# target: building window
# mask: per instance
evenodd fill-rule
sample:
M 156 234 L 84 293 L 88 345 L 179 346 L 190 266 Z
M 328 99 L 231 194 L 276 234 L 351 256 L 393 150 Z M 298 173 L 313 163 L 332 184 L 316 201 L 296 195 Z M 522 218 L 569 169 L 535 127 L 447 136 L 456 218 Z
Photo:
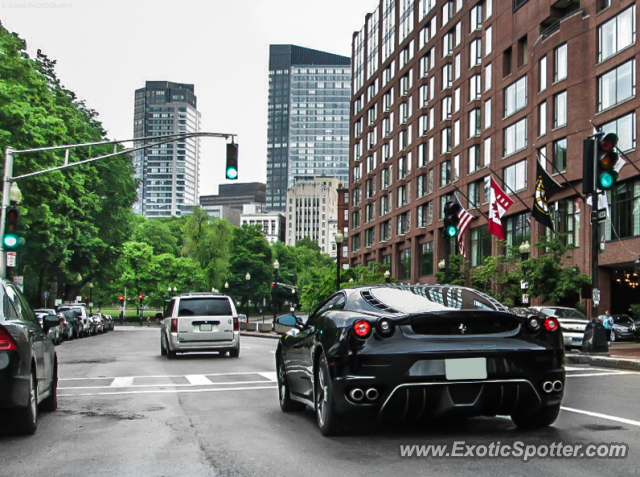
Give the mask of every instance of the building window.
M 351 224 L 351 228 L 355 229 L 356 228 L 360 227 L 361 223 L 361 218 L 360 220 L 361 215 L 359 210 L 355 210 L 357 211 L 353 211 L 351 217 L 352 217 Z
M 432 202 L 428 202 L 417 207 L 417 228 L 425 227 L 432 223 L 433 216 L 432 209 Z
M 577 198 L 573 199 L 561 200 L 550 205 L 550 213 L 552 222 L 555 227 L 555 233 L 547 228 L 547 234 L 553 236 L 560 236 L 564 244 L 568 246 L 580 247 L 580 209 L 581 199 Z
M 488 226 L 482 226 L 472 229 L 471 230 L 471 266 L 476 267 L 482 265 L 485 259 L 486 258 L 492 255 L 491 248 L 491 235 L 488 231 Z
M 422 174 L 417 177 L 417 196 L 418 198 L 423 197 L 428 194 L 427 193 L 427 176 L 426 174 Z
M 563 172 L 566 171 L 567 163 L 567 138 L 563 138 L 553 142 L 553 150 L 554 172 L 557 171 Z
M 360 233 L 358 233 L 351 236 L 351 250 L 352 252 L 359 251 L 361 248 L 361 237 Z
M 490 192 L 490 176 L 486 176 L 479 180 L 469 183 L 468 188 L 468 208 L 478 208 L 480 205 L 488 203 L 490 198 L 489 196 Z
M 473 173 L 482 167 L 480 149 L 480 145 L 475 145 L 468 148 L 468 170 L 469 174 Z
M 390 195 L 384 195 L 380 197 L 380 215 L 382 216 L 386 215 L 390 213 L 392 209 L 392 196 Z
M 443 187 L 451 183 L 452 178 L 451 175 L 452 171 L 451 166 L 451 161 L 450 160 L 442 162 L 440 167 L 441 171 L 441 182 L 440 186 Z
M 635 43 L 636 39 L 636 6 L 634 5 L 629 8 L 598 27 L 597 32 L 598 44 L 597 57 L 599 63 L 616 54 L 620 51 Z
M 492 100 L 490 99 L 486 101 L 485 100 L 484 109 L 484 114 L 485 122 L 484 126 L 485 130 L 491 127 L 492 123 Z
M 391 222 L 392 221 L 388 220 L 386 221 L 381 223 L 380 226 L 380 242 L 384 242 L 388 241 L 391 237 Z
M 543 56 L 539 61 L 539 91 L 541 92 L 547 90 L 547 56 Z
M 523 242 L 531 240 L 531 233 L 529 220 L 530 218 L 530 213 L 527 212 L 518 214 L 506 218 L 506 238 L 509 246 L 518 246 Z
M 504 129 L 504 148 L 503 155 L 508 156 L 527 147 L 527 119 L 526 117 Z
M 481 134 L 481 108 L 474 108 L 469 113 L 469 129 L 468 133 L 470 138 L 478 136 Z
M 633 97 L 636 95 L 636 83 L 635 58 L 598 77 L 598 112 L 606 109 Z
M 442 71 L 442 90 L 447 89 L 452 87 L 453 79 L 453 71 L 452 64 L 448 63 L 443 66 Z
M 506 193 L 511 194 L 526 189 L 527 185 L 527 161 L 523 160 L 504 169 L 504 180 L 507 188 Z
M 541 136 L 545 135 L 547 131 L 547 105 L 546 100 L 539 104 L 538 113 L 538 135 Z
M 452 130 L 449 126 L 441 131 L 441 154 L 444 154 L 450 152 L 452 148 Z
M 636 113 L 631 113 L 601 126 L 602 131 L 606 134 L 610 133 L 614 133 L 618 135 L 619 141 L 617 146 L 621 151 L 625 151 L 636 148 Z
M 607 232 L 607 240 L 640 236 L 640 180 L 617 185 L 612 190 L 607 192 L 611 206 L 611 216 L 607 221 L 606 234 Z
M 399 273 L 399 277 L 401 280 L 410 279 L 411 277 L 411 249 L 400 250 L 400 258 L 399 262 L 400 268 Z
M 420 255 L 419 259 L 420 267 L 420 276 L 428 276 L 433 275 L 434 267 L 433 241 L 429 241 L 420 245 Z
M 476 74 L 471 76 L 469 80 L 469 101 L 473 101 L 481 98 L 482 93 L 481 88 L 481 75 Z
M 504 102 L 505 106 L 504 113 L 505 118 L 526 107 L 527 103 L 527 77 L 523 75 L 523 77 L 506 87 L 504 91 Z
M 397 218 L 397 234 L 402 235 L 407 234 L 411 229 L 411 210 L 406 212 L 398 215 Z
M 472 68 L 475 66 L 480 65 L 482 60 L 482 43 L 481 39 L 475 39 L 470 42 L 470 62 L 469 67 Z
M 366 229 L 365 232 L 365 247 L 371 247 L 374 245 L 375 239 L 375 230 L 372 226 L 372 228 Z
M 555 95 L 554 96 L 554 120 L 553 127 L 558 128 L 566 125 L 567 121 L 567 93 L 568 92 L 564 91 Z
M 568 47 L 566 43 L 554 49 L 554 82 L 558 82 L 563 80 L 567 78 L 568 61 Z

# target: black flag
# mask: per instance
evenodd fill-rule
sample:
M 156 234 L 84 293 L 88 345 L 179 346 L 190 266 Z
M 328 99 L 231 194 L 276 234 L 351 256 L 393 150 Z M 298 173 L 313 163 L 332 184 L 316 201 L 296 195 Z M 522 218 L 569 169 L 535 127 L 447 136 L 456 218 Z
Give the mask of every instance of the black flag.
M 561 186 L 549 176 L 538 160 L 537 163 L 536 180 L 535 187 L 534 202 L 531 213 L 533 218 L 553 231 L 554 230 L 550 215 L 548 200 L 561 189 Z

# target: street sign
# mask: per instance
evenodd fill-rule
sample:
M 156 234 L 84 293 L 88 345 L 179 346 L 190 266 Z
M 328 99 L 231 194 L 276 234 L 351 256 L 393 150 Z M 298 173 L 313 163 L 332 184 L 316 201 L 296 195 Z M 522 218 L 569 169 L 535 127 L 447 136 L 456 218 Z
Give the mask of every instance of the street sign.
M 55 305 L 56 307 L 61 305 L 63 300 L 61 299 L 55 299 Z
M 49 297 L 49 291 L 44 291 L 43 293 L 43 297 L 46 301 Z
M 15 267 L 16 261 L 16 252 L 7 252 L 6 255 L 6 266 L 9 267 Z
M 529 295 L 527 294 L 523 294 L 522 297 L 522 303 L 525 305 L 529 304 Z
M 598 288 L 594 288 L 592 297 L 594 304 L 594 306 L 599 306 L 600 298 L 600 291 Z
M 607 210 L 605 209 L 598 209 L 597 213 L 597 217 L 598 221 L 602 221 L 606 220 L 607 216 Z
M 521 280 L 521 289 L 526 290 L 524 289 L 528 289 L 529 285 L 529 283 L 523 280 Z

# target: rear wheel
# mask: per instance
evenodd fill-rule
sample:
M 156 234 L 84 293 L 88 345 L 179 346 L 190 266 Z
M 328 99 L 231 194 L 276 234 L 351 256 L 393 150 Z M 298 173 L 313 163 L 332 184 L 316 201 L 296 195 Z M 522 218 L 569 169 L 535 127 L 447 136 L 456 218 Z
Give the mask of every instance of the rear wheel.
M 51 394 L 47 398 L 42 401 L 40 406 L 43 411 L 49 412 L 56 411 L 58 407 L 57 393 L 58 381 L 58 370 L 56 364 L 56 368 L 53 375 L 52 379 Z
M 240 345 L 239 342 L 237 348 L 235 348 L 229 351 L 229 353 L 230 357 L 234 358 L 238 358 L 240 354 Z
M 160 352 L 161 356 L 166 356 L 167 354 L 166 341 L 166 337 L 164 333 L 161 333 L 161 348 Z
M 334 410 L 334 403 L 333 388 L 328 365 L 325 355 L 321 354 L 315 374 L 315 404 L 317 421 L 321 432 L 324 436 L 330 436 L 338 434 L 340 431 L 336 414 Z
M 557 419 L 560 412 L 560 404 L 548 407 L 544 407 L 535 412 L 526 415 L 516 414 L 511 415 L 512 420 L 519 429 L 536 429 L 551 426 Z
M 280 350 L 278 354 L 277 363 L 277 378 L 279 393 L 279 401 L 282 412 L 294 412 L 304 410 L 305 405 L 299 402 L 293 401 L 290 396 L 289 384 L 288 383 L 282 350 Z
M 15 414 L 16 424 L 16 428 L 20 434 L 31 435 L 35 433 L 37 429 L 37 419 L 38 415 L 37 398 L 37 384 L 35 372 L 31 370 L 29 382 L 28 397 L 28 405 L 23 408 L 18 408 Z

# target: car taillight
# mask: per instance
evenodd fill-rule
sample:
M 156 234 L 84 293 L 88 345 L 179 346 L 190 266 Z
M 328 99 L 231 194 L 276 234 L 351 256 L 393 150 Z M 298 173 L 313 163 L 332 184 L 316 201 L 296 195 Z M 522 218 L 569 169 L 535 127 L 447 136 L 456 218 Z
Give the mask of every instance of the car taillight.
M 176 318 L 172 318 L 171 321 L 170 332 L 173 333 L 177 333 L 178 331 L 178 319 Z
M 0 326 L 0 351 L 11 351 L 16 349 L 16 344 L 12 337 L 4 327 Z
M 369 322 L 365 320 L 357 320 L 353 325 L 353 330 L 357 337 L 362 338 L 366 338 L 370 335 L 371 331 L 371 326 Z
M 550 332 L 554 332 L 558 330 L 559 326 L 557 319 L 552 317 L 547 317 L 544 323 L 544 325 L 546 330 Z
M 235 331 L 239 331 L 239 318 L 237 317 L 233 317 L 233 330 Z

